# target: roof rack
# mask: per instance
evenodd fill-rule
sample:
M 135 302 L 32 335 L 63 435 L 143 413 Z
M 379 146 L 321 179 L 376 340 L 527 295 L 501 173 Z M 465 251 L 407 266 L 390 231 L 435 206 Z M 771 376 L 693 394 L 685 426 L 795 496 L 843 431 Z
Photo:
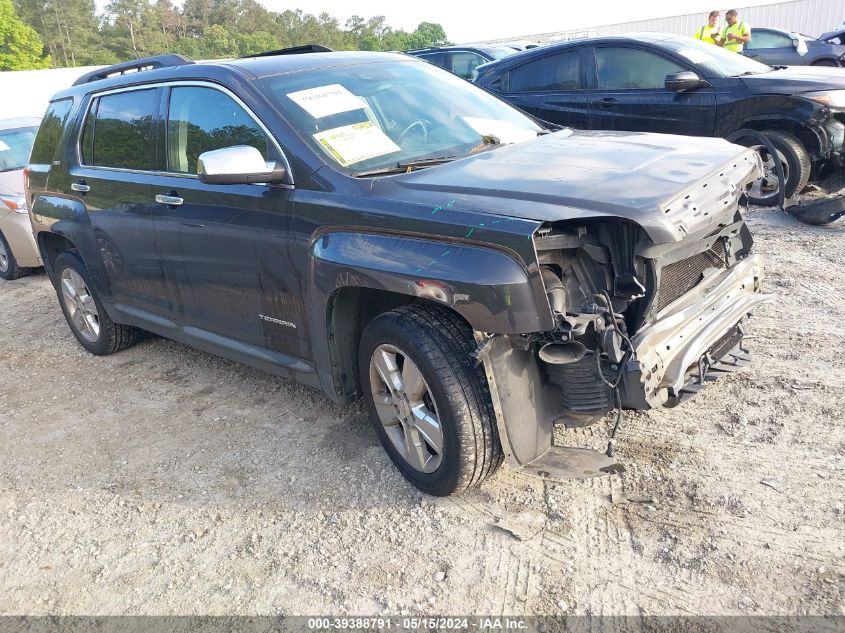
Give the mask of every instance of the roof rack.
M 307 45 L 299 46 L 269 51 L 243 56 L 243 58 L 266 57 L 282 55 L 303 54 L 329 52 L 334 52 L 333 49 L 317 44 L 309 44 Z
M 181 55 L 175 54 L 164 54 L 156 56 L 129 61 L 102 68 L 85 74 L 78 78 L 73 84 L 73 86 L 81 85 L 100 80 L 113 76 L 126 74 L 128 72 L 139 72 L 147 70 L 170 67 L 175 67 L 194 63 L 193 61 Z

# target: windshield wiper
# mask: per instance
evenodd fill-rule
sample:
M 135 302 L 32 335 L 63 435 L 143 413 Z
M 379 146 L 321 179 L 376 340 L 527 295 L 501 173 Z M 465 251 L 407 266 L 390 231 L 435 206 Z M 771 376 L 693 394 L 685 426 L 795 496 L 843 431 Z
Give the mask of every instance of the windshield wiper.
M 354 173 L 354 177 L 365 177 L 384 174 L 399 173 L 404 173 L 409 172 L 416 168 L 422 168 L 446 163 L 454 160 L 459 157 L 456 155 L 445 156 L 422 159 L 411 161 L 398 162 L 392 165 L 387 166 L 370 170 L 359 171 Z

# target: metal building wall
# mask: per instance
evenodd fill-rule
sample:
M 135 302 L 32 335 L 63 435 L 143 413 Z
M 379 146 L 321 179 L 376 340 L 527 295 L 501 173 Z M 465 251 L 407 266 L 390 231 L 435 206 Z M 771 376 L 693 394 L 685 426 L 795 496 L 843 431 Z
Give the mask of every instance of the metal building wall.
M 812 36 L 817 36 L 826 31 L 832 30 L 845 19 L 845 0 L 793 0 L 749 7 L 734 6 L 722 9 L 721 23 L 724 24 L 724 14 L 727 8 L 736 8 L 741 20 L 748 22 L 753 27 L 774 27 L 803 33 Z M 625 23 L 583 28 L 576 31 L 564 31 L 514 37 L 491 41 L 490 43 L 518 40 L 523 40 L 547 43 L 587 36 L 597 36 L 633 32 L 652 31 L 686 35 L 691 35 L 707 21 L 707 12 L 703 12 Z

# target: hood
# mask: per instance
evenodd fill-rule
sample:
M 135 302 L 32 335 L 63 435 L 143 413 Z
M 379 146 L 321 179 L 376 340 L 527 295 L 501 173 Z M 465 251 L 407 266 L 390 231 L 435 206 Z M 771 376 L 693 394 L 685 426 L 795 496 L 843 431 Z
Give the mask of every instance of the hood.
M 540 221 L 555 221 L 602 217 L 619 217 L 638 223 L 656 243 L 677 242 L 734 212 L 738 198 L 745 185 L 758 176 L 759 160 L 755 153 L 721 139 L 642 133 L 563 130 L 528 141 L 484 152 L 435 167 L 375 180 L 372 193 L 379 197 L 444 206 L 451 201 L 460 209 Z
M 845 72 L 840 68 L 817 66 L 789 66 L 789 67 L 762 74 L 745 76 L 741 78 L 750 91 L 756 94 L 783 94 L 790 95 L 815 91 L 845 89 Z
M 10 171 L 0 172 L 0 194 L 9 195 L 22 195 L 24 190 L 23 174 L 23 170 L 14 170 Z

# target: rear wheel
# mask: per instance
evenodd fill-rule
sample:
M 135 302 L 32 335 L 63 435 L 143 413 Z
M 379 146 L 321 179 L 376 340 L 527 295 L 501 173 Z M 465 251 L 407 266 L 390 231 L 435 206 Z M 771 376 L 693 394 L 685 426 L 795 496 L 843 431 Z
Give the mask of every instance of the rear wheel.
M 18 266 L 17 262 L 12 251 L 7 242 L 4 235 L 0 231 L 0 278 L 10 281 L 17 279 L 30 273 L 32 269 Z
M 839 67 L 839 65 L 836 61 L 832 60 L 819 60 L 812 63 L 811 66 L 832 67 Z
M 139 332 L 137 328 L 114 323 L 108 316 L 95 291 L 85 264 L 77 254 L 72 252 L 64 252 L 57 257 L 54 267 L 57 283 L 57 292 L 60 304 L 70 328 L 80 343 L 91 353 L 97 355 L 110 355 L 131 346 L 137 339 Z
M 811 163 L 809 153 L 800 140 L 790 133 L 776 130 L 766 130 L 761 133 L 772 143 L 779 155 L 784 169 L 785 183 L 785 197 L 790 198 L 799 193 L 806 187 L 809 181 L 811 169 Z
M 373 424 L 382 444 L 401 473 L 418 488 L 432 495 L 443 496 L 477 485 L 495 471 L 502 461 L 502 453 L 486 377 L 470 356 L 476 345 L 469 326 L 445 308 L 432 305 L 413 305 L 399 308 L 378 316 L 365 328 L 359 351 L 359 371 L 366 404 Z

